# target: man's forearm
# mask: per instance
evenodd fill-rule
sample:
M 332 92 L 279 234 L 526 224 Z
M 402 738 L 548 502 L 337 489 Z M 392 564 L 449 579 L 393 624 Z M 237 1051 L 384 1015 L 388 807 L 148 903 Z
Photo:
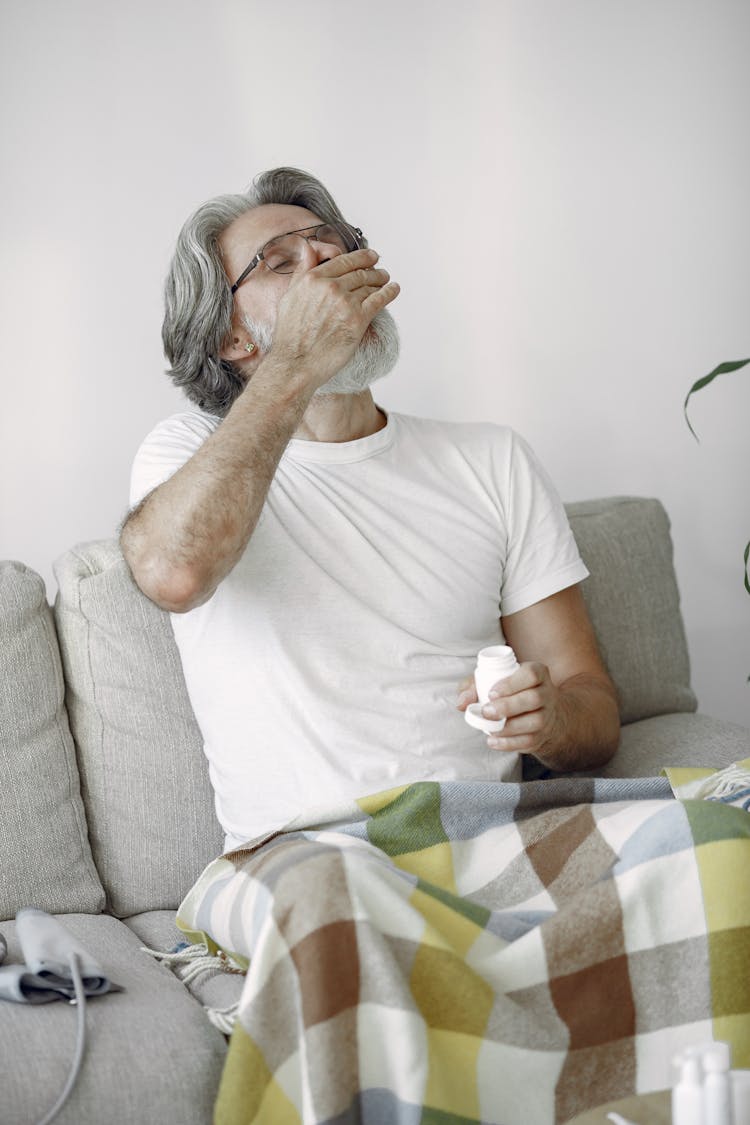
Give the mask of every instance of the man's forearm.
M 127 519 L 121 533 L 121 548 L 138 585 L 157 605 L 174 612 L 183 612 L 205 602 L 237 562 L 255 528 L 281 456 L 298 426 L 315 386 L 290 374 L 288 369 L 269 358 L 262 363 L 219 427 L 184 466 L 146 497 Z

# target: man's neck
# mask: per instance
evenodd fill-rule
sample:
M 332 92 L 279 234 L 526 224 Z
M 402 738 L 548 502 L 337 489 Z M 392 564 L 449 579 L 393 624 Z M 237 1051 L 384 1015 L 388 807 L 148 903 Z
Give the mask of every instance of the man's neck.
M 316 395 L 311 399 L 300 424 L 294 434 L 294 438 L 311 441 L 338 443 L 351 441 L 366 437 L 379 431 L 387 424 L 386 416 L 375 404 L 369 389 L 357 394 L 338 394 Z

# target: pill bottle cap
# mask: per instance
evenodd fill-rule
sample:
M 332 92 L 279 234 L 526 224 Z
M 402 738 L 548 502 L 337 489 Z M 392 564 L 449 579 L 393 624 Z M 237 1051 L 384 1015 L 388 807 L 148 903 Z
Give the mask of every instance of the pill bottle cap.
M 478 652 L 477 657 L 477 661 L 478 665 L 491 665 L 499 671 L 510 673 L 517 667 L 517 662 L 514 651 L 510 646 L 500 645 L 486 647 Z
M 704 1048 L 702 1055 L 703 1068 L 708 1072 L 713 1072 L 728 1071 L 730 1068 L 730 1049 L 729 1044 L 721 1041 Z

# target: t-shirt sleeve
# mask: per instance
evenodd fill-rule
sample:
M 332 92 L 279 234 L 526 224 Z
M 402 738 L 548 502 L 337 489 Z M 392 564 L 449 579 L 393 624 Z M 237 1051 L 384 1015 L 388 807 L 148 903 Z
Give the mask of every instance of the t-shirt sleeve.
M 129 501 L 132 510 L 147 494 L 170 477 L 189 460 L 220 423 L 220 419 L 212 415 L 190 411 L 177 414 L 159 423 L 144 440 L 136 454 L 131 471 Z
M 502 579 L 500 605 L 501 615 L 512 614 L 585 579 L 589 573 L 581 558 L 561 500 L 549 476 L 527 443 L 517 434 L 513 433 L 505 492 L 505 510 L 508 534 L 506 562 Z

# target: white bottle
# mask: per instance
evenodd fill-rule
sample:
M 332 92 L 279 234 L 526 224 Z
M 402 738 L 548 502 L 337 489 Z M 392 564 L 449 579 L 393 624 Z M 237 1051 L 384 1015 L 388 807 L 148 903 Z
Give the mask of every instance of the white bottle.
M 478 653 L 474 678 L 479 702 L 468 706 L 465 712 L 465 720 L 470 725 L 486 733 L 499 733 L 503 729 L 506 720 L 503 718 L 495 720 L 486 719 L 482 714 L 482 709 L 489 701 L 489 691 L 499 681 L 508 677 L 520 667 L 510 646 L 498 645 L 485 648 Z
M 672 1090 L 671 1104 L 672 1114 L 672 1125 L 704 1125 L 703 1106 L 703 1092 L 701 1080 L 701 1067 L 700 1058 L 690 1053 L 686 1053 L 674 1060 L 680 1068 L 679 1080 Z
M 704 1119 L 705 1125 L 734 1125 L 733 1103 L 729 1072 L 730 1068 L 730 1048 L 728 1043 L 719 1041 L 702 1049 L 702 1059 L 704 1074 L 703 1093 Z
M 750 1125 L 750 1070 L 745 1069 L 739 1070 L 735 1069 L 730 1072 L 730 1079 L 732 1091 L 732 1102 L 735 1125 Z

